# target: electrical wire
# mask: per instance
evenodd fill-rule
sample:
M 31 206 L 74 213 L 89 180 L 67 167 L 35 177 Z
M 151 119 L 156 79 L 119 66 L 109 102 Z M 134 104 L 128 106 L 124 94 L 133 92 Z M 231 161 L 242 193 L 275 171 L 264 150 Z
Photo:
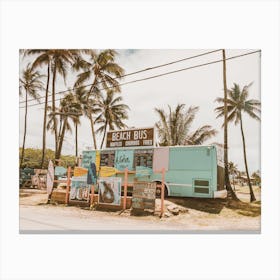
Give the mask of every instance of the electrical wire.
M 180 69 L 164 73 L 148 77 L 131 81 L 129 81 L 125 83 L 119 84 L 118 86 L 121 86 L 134 83 L 152 79 L 168 75 L 184 71 L 197 68 L 202 67 L 209 65 L 218 63 L 223 61 L 223 59 L 218 60 L 212 61 L 205 63 L 196 65 L 185 68 Z M 261 50 L 256 50 L 258 51 L 254 51 L 243 54 L 230 57 L 229 57 L 224 60 L 230 60 L 241 57 L 261 52 Z M 45 103 L 43 101 L 43 103 L 28 105 L 28 107 L 31 107 L 41 105 Z M 112 86 L 105 89 L 108 89 L 114 88 L 117 86 Z M 58 98 L 54 100 L 57 101 L 64 99 L 62 98 Z M 21 109 L 26 107 L 19 107 Z M 51 102 L 53 100 L 51 100 L 47 102 Z M 104 90 L 105 88 L 104 88 L 100 90 Z M 69 89 L 68 91 L 65 92 L 69 92 Z
M 217 52 L 222 50 L 223 49 L 219 49 L 215 50 L 192 56 L 178 60 L 155 66 L 146 68 L 144 69 L 133 72 L 117 77 L 113 78 L 113 80 L 120 79 L 129 76 L 152 70 L 155 69 L 167 66 L 184 61 L 207 55 L 213 53 Z M 91 83 L 86 85 L 75 87 L 74 87 L 70 90 L 73 90 L 90 86 L 94 85 Z M 62 94 L 70 91 L 68 90 L 63 90 L 65 91 L 60 91 L 54 94 Z M 44 96 L 37 98 L 37 100 L 44 98 L 46 97 Z M 30 101 L 34 101 L 35 99 L 28 99 L 27 102 Z M 99 84 L 103 82 L 100 81 L 95 84 Z M 22 101 L 18 103 L 24 103 L 27 101 Z M 51 96 L 51 94 L 47 95 L 50 96 Z

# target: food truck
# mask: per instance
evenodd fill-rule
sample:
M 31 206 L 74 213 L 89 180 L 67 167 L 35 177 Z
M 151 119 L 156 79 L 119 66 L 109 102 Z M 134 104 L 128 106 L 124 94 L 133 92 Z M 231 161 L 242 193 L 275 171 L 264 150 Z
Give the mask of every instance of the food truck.
M 107 139 L 106 148 L 100 151 L 92 150 L 83 151 L 83 155 L 82 166 L 87 168 L 90 161 L 96 162 L 97 177 L 119 177 L 124 178 L 124 170 L 127 168 L 130 172 L 128 176 L 129 187 L 133 189 L 133 182 L 137 181 L 156 182 L 158 186 L 156 194 L 160 195 L 161 190 L 162 176 L 161 171 L 164 167 L 165 173 L 164 185 L 165 187 L 165 196 L 214 198 L 224 198 L 227 194 L 224 183 L 224 174 L 223 149 L 216 145 L 200 145 L 157 147 L 153 145 L 154 140 L 153 135 L 153 127 L 146 129 L 132 129 L 114 135 L 112 131 L 107 134 Z

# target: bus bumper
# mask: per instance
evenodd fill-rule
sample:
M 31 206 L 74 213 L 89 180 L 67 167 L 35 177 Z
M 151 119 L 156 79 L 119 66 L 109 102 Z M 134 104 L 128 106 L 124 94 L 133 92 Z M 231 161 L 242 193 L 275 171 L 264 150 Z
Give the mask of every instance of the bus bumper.
M 223 190 L 219 191 L 214 191 L 214 198 L 226 198 L 227 196 L 227 190 Z

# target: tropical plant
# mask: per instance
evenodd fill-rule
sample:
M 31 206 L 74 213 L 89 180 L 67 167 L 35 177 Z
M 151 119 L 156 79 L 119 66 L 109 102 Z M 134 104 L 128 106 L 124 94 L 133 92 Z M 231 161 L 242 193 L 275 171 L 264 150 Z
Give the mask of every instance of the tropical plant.
M 24 158 L 22 167 L 25 168 L 25 167 L 29 168 L 43 169 L 47 169 L 49 160 L 53 160 L 54 162 L 55 156 L 55 151 L 54 151 L 50 149 L 46 149 L 45 154 L 45 160 L 43 165 L 42 168 L 41 167 L 41 161 L 42 151 L 41 149 L 27 148 L 25 150 L 25 156 Z M 70 166 L 74 167 L 75 165 L 75 157 L 70 155 L 61 155 L 60 160 L 61 158 L 61 165 L 65 167 Z M 22 148 L 20 148 L 19 151 L 20 155 L 22 152 Z
M 43 76 L 38 71 L 34 71 L 30 65 L 29 63 L 26 68 L 25 68 L 19 81 L 19 94 L 23 96 L 23 90 L 25 94 L 25 109 L 24 128 L 24 132 L 22 150 L 21 158 L 20 163 L 20 167 L 22 167 L 23 159 L 24 159 L 25 143 L 26 139 L 27 123 L 28 101 L 28 96 L 32 97 L 33 98 L 38 101 L 40 96 L 39 93 L 43 88 L 43 84 L 41 80 L 42 80 Z
M 68 65 L 72 63 L 77 60 L 81 52 L 77 50 L 55 49 L 28 49 L 22 51 L 24 56 L 29 55 L 37 55 L 32 65 L 33 70 L 38 67 L 47 66 L 47 76 L 45 98 L 44 118 L 43 129 L 43 134 L 42 155 L 41 166 L 43 165 L 45 157 L 46 143 L 47 116 L 48 107 L 49 87 L 50 77 L 52 72 L 52 108 L 53 114 L 55 111 L 55 85 L 56 81 L 57 73 L 61 74 L 65 81 L 67 70 Z M 55 149 L 57 153 L 58 144 L 57 123 L 56 117 L 54 117 L 54 123 L 55 145 Z
M 243 146 L 244 164 L 245 164 L 246 174 L 250 191 L 250 200 L 251 202 L 256 200 L 252 187 L 249 174 L 247 161 L 246 150 L 246 146 L 244 133 L 242 113 L 246 113 L 252 118 L 256 120 L 260 120 L 259 115 L 261 111 L 260 108 L 261 104 L 260 101 L 253 99 L 248 100 L 249 93 L 249 89 L 252 83 L 245 85 L 241 91 L 239 84 L 234 83 L 234 85 L 228 92 L 228 97 L 226 106 L 228 111 L 228 119 L 227 117 L 228 122 L 234 122 L 235 125 L 240 124 L 241 133 Z M 218 98 L 215 100 L 219 103 L 224 103 L 222 106 L 216 108 L 215 110 L 217 113 L 217 118 L 224 116 L 224 109 L 225 101 L 224 98 Z
M 168 106 L 169 110 L 167 114 L 163 109 L 155 108 L 155 112 L 156 112 L 160 119 L 155 125 L 156 126 L 161 146 L 187 145 L 199 145 L 203 143 L 209 139 L 217 134 L 217 131 L 209 125 L 205 125 L 199 128 L 193 132 L 190 131 L 191 126 L 200 107 L 195 106 L 191 106 L 185 111 L 185 104 L 178 104 L 173 112 L 169 104 Z
M 254 172 L 253 172 L 251 176 L 254 180 L 255 180 L 256 184 L 260 186 L 261 182 L 261 175 L 259 170 L 258 170 Z
M 70 91 L 69 91 L 60 102 L 59 110 L 55 112 L 51 111 L 49 114 L 49 121 L 47 125 L 47 129 L 50 129 L 54 134 L 55 128 L 55 121 L 57 114 L 59 117 L 58 136 L 57 149 L 55 152 L 55 159 L 58 160 L 60 159 L 64 138 L 66 131 L 72 132 L 71 126 L 69 120 L 71 118 L 74 123 L 79 121 L 78 120 L 78 119 L 81 114 L 82 116 L 80 103 L 76 101 L 75 95 Z
M 101 95 L 98 105 L 101 110 L 100 114 L 96 118 L 95 123 L 102 125 L 98 128 L 97 133 L 103 133 L 102 143 L 101 141 L 100 149 L 102 149 L 105 138 L 106 133 L 108 128 L 113 131 L 115 128 L 122 129 L 127 127 L 123 120 L 129 119 L 128 118 L 127 110 L 130 108 L 125 104 L 119 103 L 124 99 L 120 96 L 115 97 L 115 92 L 112 90 L 108 90 L 105 96 Z
M 94 134 L 93 129 L 94 131 L 94 128 L 91 116 L 100 113 L 101 111 L 97 104 L 94 100 L 92 96 L 88 97 L 87 95 L 88 91 L 83 87 L 79 87 L 75 89 L 74 94 L 77 102 L 80 104 L 81 108 L 81 113 L 85 115 L 84 116 L 90 120 L 91 128 L 92 133 Z M 78 126 L 80 123 L 78 118 L 77 120 L 73 120 L 75 124 L 75 135 L 76 157 L 78 156 Z
M 100 96 L 100 90 L 105 89 L 114 88 L 114 92 L 120 92 L 120 88 L 118 80 L 122 77 L 124 73 L 124 69 L 118 65 L 115 61 L 117 53 L 115 50 L 108 49 L 97 52 L 99 51 L 89 50 L 86 52 L 89 56 L 89 60 L 77 59 L 73 66 L 74 69 L 78 71 L 81 70 L 83 71 L 77 76 L 77 80 L 74 87 L 83 85 L 90 80 L 92 84 L 89 89 L 87 95 L 87 99 L 91 96 L 93 97 L 94 103 L 97 103 Z M 94 148 L 97 149 L 96 137 L 94 127 L 95 122 L 93 118 L 93 113 L 89 109 L 88 113 L 88 117 L 91 123 Z
M 237 176 L 239 173 L 237 166 L 237 165 L 232 162 L 229 162 L 228 165 L 228 170 L 230 175 L 232 176 L 233 180 L 233 185 L 235 191 L 234 179 L 236 175 Z

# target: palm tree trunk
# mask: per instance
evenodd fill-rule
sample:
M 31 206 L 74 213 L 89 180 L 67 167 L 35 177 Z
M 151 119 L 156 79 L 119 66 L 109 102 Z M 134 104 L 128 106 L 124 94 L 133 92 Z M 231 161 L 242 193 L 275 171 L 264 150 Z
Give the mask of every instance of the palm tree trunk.
M 100 149 L 102 149 L 105 138 L 105 137 L 107 130 L 107 122 L 106 120 L 105 125 L 104 133 L 103 137 L 100 147 Z
M 94 124 L 92 115 L 90 112 L 89 117 L 91 124 L 92 135 L 94 144 L 94 149 L 97 150 L 96 135 L 95 136 Z
M 43 135 L 42 152 L 41 169 L 43 169 L 44 162 L 45 158 L 46 142 L 46 128 L 47 116 L 48 98 L 49 81 L 50 75 L 50 63 L 48 63 L 47 77 L 47 81 L 45 97 L 45 101 L 44 116 L 43 131 Z
M 246 147 L 244 134 L 243 127 L 241 112 L 240 113 L 240 124 L 242 137 L 243 147 L 244 160 L 246 172 L 248 182 L 250 193 L 250 202 L 252 202 L 256 200 L 251 183 L 249 174 L 248 169 L 246 153 Z
M 226 188 L 230 197 L 235 200 L 239 200 L 238 199 L 230 184 L 228 166 L 228 142 L 227 123 L 227 92 L 226 73 L 226 60 L 225 51 L 224 49 L 222 50 L 223 54 L 223 73 L 224 93 L 224 155 L 225 175 L 225 180 Z
M 23 158 L 24 160 L 25 144 L 26 135 L 27 123 L 27 107 L 28 109 L 27 102 L 27 98 L 28 96 L 27 91 L 26 89 L 26 93 L 25 108 L 25 114 L 24 129 L 24 135 L 23 140 L 22 151 L 20 164 L 20 168 L 22 168 Z
M 66 116 L 64 121 L 62 131 L 60 136 L 59 134 L 59 136 L 58 150 L 56 154 L 56 159 L 60 159 L 62 149 L 64 138 L 65 133 L 67 124 L 67 118 Z
M 52 113 L 55 114 L 55 90 L 56 74 L 56 63 L 54 62 L 53 74 L 52 87 Z M 57 154 L 58 146 L 58 141 L 59 143 L 57 132 L 57 124 L 56 115 L 54 115 L 54 127 L 55 143 L 55 154 Z

